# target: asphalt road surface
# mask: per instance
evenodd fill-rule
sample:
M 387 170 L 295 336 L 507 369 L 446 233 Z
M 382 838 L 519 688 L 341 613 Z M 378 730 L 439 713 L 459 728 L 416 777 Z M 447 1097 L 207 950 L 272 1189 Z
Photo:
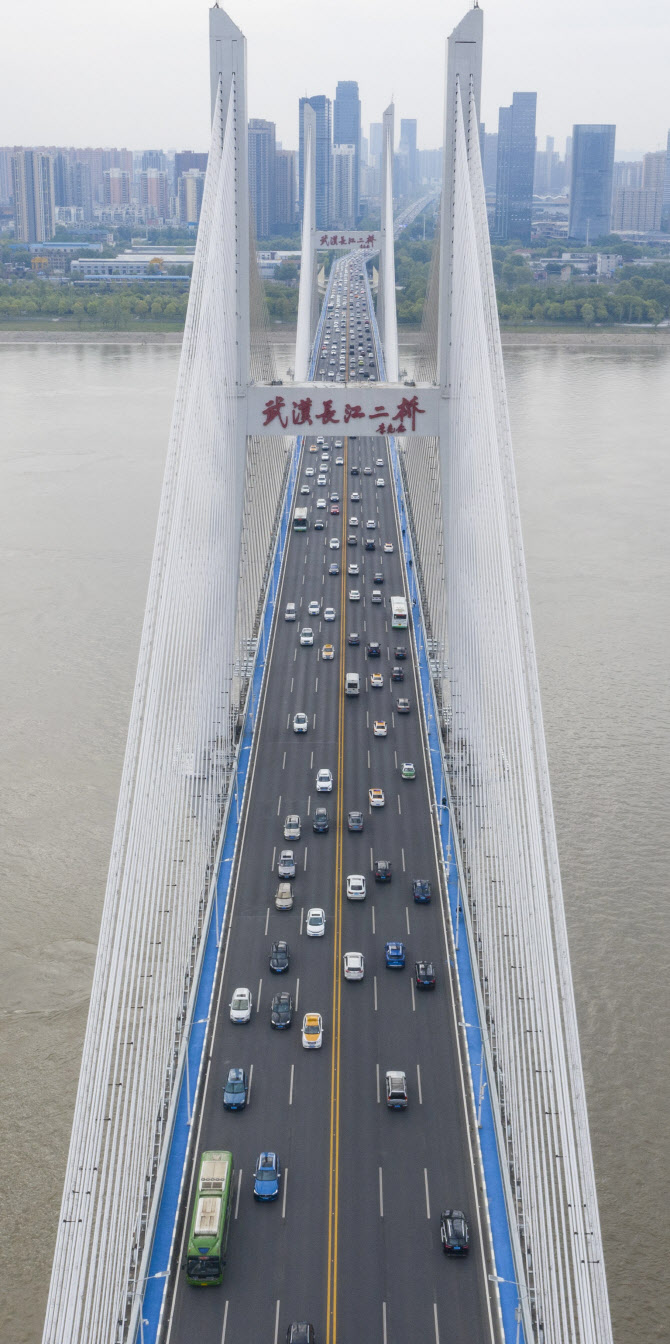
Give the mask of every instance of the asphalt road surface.
M 494 1339 L 448 958 L 411 633 L 391 629 L 390 596 L 405 594 L 403 564 L 386 439 L 343 438 L 324 465 L 326 485 L 316 485 L 322 450 L 308 451 L 315 438 L 306 440 L 298 483 L 311 491 L 294 502 L 308 507 L 308 532 L 292 532 L 285 562 L 237 872 L 204 1103 L 196 1120 L 196 1155 L 209 1148 L 232 1149 L 236 1165 L 234 1210 L 223 1285 L 202 1290 L 185 1284 L 185 1240 L 163 1335 L 172 1344 L 278 1344 L 292 1320 L 311 1320 L 318 1344 L 476 1344 Z M 342 301 L 332 312 L 322 369 L 344 349 L 347 367 L 371 369 L 365 324 L 355 306 L 368 302 L 354 263 L 340 262 L 333 291 Z M 469 1259 L 455 1262 L 441 1253 L 438 1214 L 446 1206 L 463 1208 L 470 1220 L 471 1250 Z M 263 1149 L 277 1150 L 284 1167 L 278 1202 L 258 1205 L 252 1195 L 254 1164 Z M 274 910 L 279 851 L 292 846 L 298 859 L 292 913 Z M 250 1105 L 240 1113 L 223 1112 L 222 1087 L 232 1065 L 251 1073 Z M 390 1111 L 385 1104 L 384 1079 L 388 1068 L 405 1071 L 410 1099 L 406 1111 Z M 270 1028 L 271 996 L 287 987 L 297 1005 L 290 1031 Z M 240 1026 L 229 1021 L 229 1001 L 237 985 L 253 991 L 252 1023 Z M 308 1051 L 301 1046 L 302 1017 L 309 1010 L 323 1014 L 323 1048 Z M 436 963 L 436 991 L 416 992 L 411 984 L 414 961 L 426 958 Z M 290 942 L 290 970 L 282 976 L 269 971 L 270 945 L 282 937 Z M 356 950 L 365 954 L 365 978 L 357 984 L 343 979 L 343 953 Z M 316 905 L 326 910 L 326 936 L 312 939 L 303 932 L 306 912 Z M 406 968 L 385 968 L 386 940 L 406 943 Z M 346 900 L 346 876 L 365 874 L 368 896 L 357 903 Z M 283 840 L 283 819 L 293 811 L 303 819 L 300 842 Z M 413 904 L 412 879 L 428 878 L 434 895 L 429 905 Z M 403 683 L 389 680 L 396 644 L 407 648 Z M 391 884 L 375 884 L 371 867 L 381 857 L 394 865 Z M 330 831 L 315 835 L 311 819 L 318 804 L 328 806 Z M 333 793 L 316 795 L 316 772 L 325 767 L 333 772 Z M 361 674 L 360 696 L 344 697 L 344 676 L 350 670 Z M 348 810 L 364 812 L 363 832 L 348 832 Z M 293 714 L 308 714 L 308 733 L 293 733 Z M 369 788 L 382 788 L 386 805 L 370 809 Z M 314 646 L 301 648 L 298 635 L 305 625 L 314 631 Z M 413 762 L 417 778 L 401 780 L 401 763 Z M 369 640 L 381 643 L 381 659 L 366 658 Z M 397 696 L 410 698 L 410 714 L 397 714 Z M 283 620 L 287 601 L 297 606 L 296 623 Z M 373 736 L 374 720 L 386 721 L 387 737 Z M 374 670 L 383 673 L 383 688 L 369 685 Z M 184 1237 L 188 1236 L 193 1200 L 191 1185 Z M 373 586 L 382 590 L 383 604 L 370 603 Z M 321 658 L 325 643 L 334 644 L 333 661 Z M 308 602 L 319 601 L 320 615 L 307 616 Z M 336 609 L 334 622 L 322 619 L 326 605 Z M 346 643 L 352 630 L 361 636 L 358 648 Z M 339 514 L 331 514 L 331 495 L 338 494 Z M 365 550 L 365 537 L 375 538 L 375 552 Z M 346 574 L 350 563 L 359 564 L 359 576 Z

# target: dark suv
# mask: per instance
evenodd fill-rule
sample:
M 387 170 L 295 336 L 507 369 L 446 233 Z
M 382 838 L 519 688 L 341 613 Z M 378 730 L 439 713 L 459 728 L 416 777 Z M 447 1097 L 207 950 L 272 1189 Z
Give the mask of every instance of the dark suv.
M 313 820 L 313 831 L 317 833 L 325 833 L 329 831 L 329 816 L 326 807 L 319 807 L 315 809 Z
M 417 989 L 431 990 L 435 988 L 436 982 L 436 978 L 434 966 L 431 962 L 423 961 L 417 961 L 415 964 L 415 982 Z
M 461 1256 L 467 1254 L 469 1250 L 469 1236 L 467 1223 L 464 1214 L 459 1210 L 446 1209 L 440 1216 L 440 1233 L 443 1249 L 446 1254 Z
M 392 879 L 392 867 L 391 862 L 381 859 L 375 861 L 374 870 L 374 880 L 377 882 L 390 882 Z
M 421 879 L 414 879 L 412 885 L 413 898 L 416 903 L 429 903 L 431 900 L 431 885 L 429 881 Z

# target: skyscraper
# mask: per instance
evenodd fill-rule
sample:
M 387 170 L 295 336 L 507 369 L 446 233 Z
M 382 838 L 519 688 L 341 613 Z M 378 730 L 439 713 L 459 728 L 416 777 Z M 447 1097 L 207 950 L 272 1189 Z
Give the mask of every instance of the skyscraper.
M 180 223 L 186 225 L 197 225 L 200 217 L 205 177 L 205 173 L 197 169 L 189 169 L 179 175 L 178 184 L 178 214 Z
M 35 150 L 17 150 L 12 159 L 12 173 L 16 240 L 24 242 L 42 242 L 52 238 L 55 231 L 55 210 L 53 164 L 50 155 Z
M 418 185 L 417 133 L 417 119 L 400 119 L 400 137 L 399 152 L 407 155 L 407 185 L 409 193 L 413 193 Z
M 330 225 L 337 228 L 354 228 L 356 223 L 356 200 L 358 194 L 356 190 L 356 171 L 357 157 L 355 144 L 336 144 L 333 148 L 333 174 Z
M 299 106 L 299 208 L 302 216 L 304 185 L 304 127 L 303 110 L 306 103 L 310 104 L 316 114 L 316 225 L 321 228 L 330 226 L 331 161 L 332 155 L 332 109 L 331 100 L 324 95 L 317 95 L 300 99 Z
M 274 122 L 255 118 L 249 120 L 248 133 L 249 180 L 250 201 L 254 220 L 256 237 L 259 239 L 270 238 L 274 230 L 276 127 Z
M 670 227 L 670 130 L 667 137 L 666 166 L 664 182 L 662 216 L 662 227 L 667 231 Z
M 93 204 L 90 167 L 88 163 L 76 161 L 69 166 L 69 194 L 68 205 L 73 206 L 82 210 L 84 220 L 88 221 L 93 219 Z
M 361 106 L 357 81 L 338 81 L 334 106 L 333 145 L 353 145 L 355 152 L 354 183 L 354 222 L 358 219 L 360 196 L 360 172 Z
M 588 242 L 610 233 L 610 223 L 615 137 L 616 127 L 611 124 L 578 124 L 573 127 L 569 238 Z
M 514 92 L 511 106 L 499 108 L 496 187 L 496 199 L 493 234 L 497 241 L 517 240 L 529 244 L 531 236 L 532 203 L 535 159 L 535 142 L 536 92 Z
M 280 149 L 276 151 L 275 166 L 274 227 L 277 233 L 284 231 L 291 234 L 295 226 L 296 186 L 296 153 L 292 150 Z
M 11 162 L 14 151 L 8 147 L 4 147 L 0 149 L 0 205 L 5 205 L 9 204 L 12 197 L 12 171 Z
M 104 171 L 103 176 L 103 194 L 104 204 L 116 206 L 130 204 L 130 175 L 127 171 L 117 168 L 111 168 Z
M 369 146 L 369 152 L 370 158 L 375 160 L 375 166 L 379 168 L 382 151 L 383 141 L 383 123 L 370 123 Z
M 195 169 L 201 172 L 206 172 L 208 155 L 207 152 L 196 152 L 189 150 L 175 152 L 174 165 L 174 194 L 178 195 L 178 187 L 179 177 L 185 172 Z
M 660 230 L 662 215 L 666 166 L 666 151 L 649 152 L 643 156 L 642 175 L 642 188 L 656 193 L 656 200 L 654 212 L 654 222 L 651 227 L 655 230 Z
M 167 171 L 155 168 L 149 168 L 140 172 L 139 179 L 139 194 L 140 204 L 145 210 L 146 217 L 161 220 L 167 220 L 170 216 L 170 202 L 169 179 Z

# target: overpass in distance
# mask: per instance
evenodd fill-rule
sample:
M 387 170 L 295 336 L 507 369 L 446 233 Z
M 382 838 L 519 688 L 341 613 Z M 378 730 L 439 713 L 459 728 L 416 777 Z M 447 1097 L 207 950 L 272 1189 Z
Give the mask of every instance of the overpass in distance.
M 611 1329 L 516 493 L 478 143 L 483 12 L 471 9 L 448 40 L 440 242 L 426 305 L 419 380 L 399 384 L 393 237 L 414 211 L 393 220 L 393 107 L 384 112 L 381 230 L 344 238 L 319 312 L 315 207 L 315 118 L 305 107 L 305 196 L 295 384 L 276 380 L 249 233 L 245 38 L 217 4 L 210 13 L 212 137 L 147 606 L 45 1325 L 44 1344 L 279 1343 L 291 1322 L 310 1321 L 318 1344 L 535 1341 L 539 1344 L 610 1344 Z M 219 1286 L 192 1287 L 184 1269 L 200 1159 L 206 1151 L 233 1153 L 228 1260 Z M 445 1207 L 466 1211 L 471 1253 L 457 1264 L 442 1255 L 438 1218 Z M 269 1205 L 253 1200 L 254 1163 L 269 1149 L 283 1166 L 278 1198 Z M 223 1111 L 222 1088 L 233 1066 L 247 1073 L 250 1104 L 238 1114 Z M 282 848 L 295 851 L 294 908 L 274 907 Z M 385 1074 L 392 1068 L 407 1075 L 408 1109 L 396 1114 L 385 1105 Z M 271 999 L 282 989 L 293 998 L 291 1030 L 272 1030 Z M 302 1049 L 301 1018 L 310 1011 L 323 1016 L 323 1048 Z M 240 985 L 252 992 L 251 1020 L 233 1024 L 228 1005 Z M 435 967 L 435 991 L 418 989 L 413 966 L 427 959 Z M 290 965 L 282 975 L 269 967 L 276 941 L 289 943 Z M 344 979 L 344 953 L 364 956 L 363 980 Z M 306 914 L 315 906 L 325 912 L 325 934 L 309 937 Z M 407 601 L 408 629 L 392 625 L 391 596 Z M 366 877 L 365 900 L 346 899 L 350 874 Z M 386 943 L 403 944 L 405 966 L 386 966 Z M 413 880 L 429 881 L 432 899 L 415 903 Z M 376 313 L 367 266 L 380 258 Z M 288 814 L 300 815 L 300 838 L 283 837 Z M 374 881 L 379 859 L 392 863 L 391 883 Z M 332 793 L 315 790 L 321 769 L 332 771 Z M 360 695 L 345 695 L 345 675 L 359 673 Z M 326 805 L 329 830 L 315 830 L 315 808 Z M 305 530 L 292 526 L 296 506 L 308 511 Z M 350 811 L 362 812 L 362 830 L 349 828 Z

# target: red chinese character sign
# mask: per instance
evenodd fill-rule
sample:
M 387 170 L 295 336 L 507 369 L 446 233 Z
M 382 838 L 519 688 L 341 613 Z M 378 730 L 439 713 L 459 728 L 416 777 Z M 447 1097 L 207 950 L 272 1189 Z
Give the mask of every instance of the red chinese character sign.
M 321 386 L 310 383 L 283 386 L 280 392 L 276 386 L 251 385 L 248 396 L 247 434 L 318 434 L 332 425 L 331 433 L 354 433 L 361 436 L 398 434 L 408 436 L 438 436 L 439 390 L 432 385 L 420 385 L 414 388 L 384 385 L 361 386 L 354 389 L 350 386 Z

